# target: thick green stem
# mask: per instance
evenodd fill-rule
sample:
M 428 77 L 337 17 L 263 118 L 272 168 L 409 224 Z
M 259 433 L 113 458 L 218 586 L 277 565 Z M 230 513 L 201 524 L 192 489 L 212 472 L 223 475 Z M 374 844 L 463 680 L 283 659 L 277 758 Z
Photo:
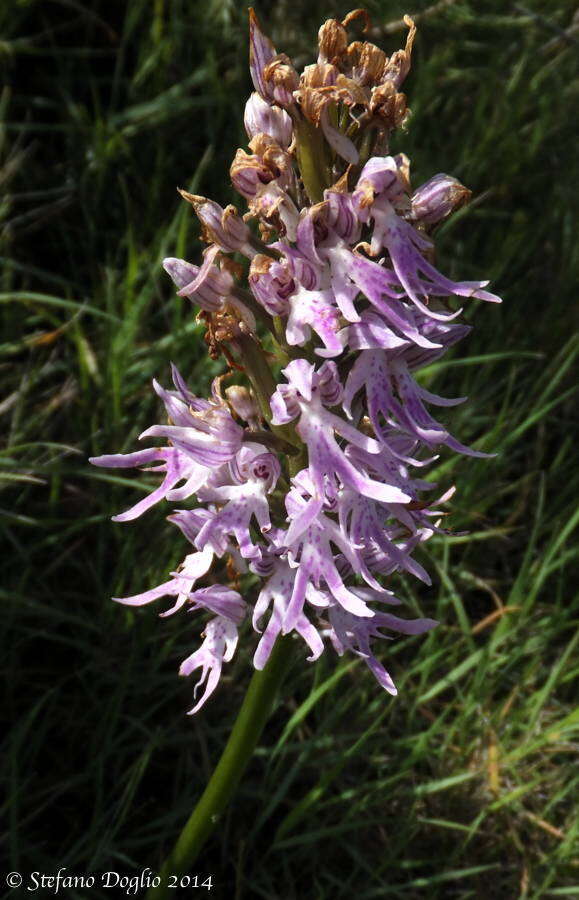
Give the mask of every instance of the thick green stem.
M 248 335 L 243 334 L 236 337 L 236 342 L 239 348 L 242 363 L 250 379 L 263 417 L 269 422 L 271 418 L 270 399 L 277 386 L 274 378 L 262 348 L 258 342 Z
M 271 711 L 277 692 L 290 664 L 293 645 L 292 638 L 285 637 L 277 639 L 266 667 L 254 673 L 228 742 L 203 794 L 185 826 L 173 850 L 159 871 L 160 883 L 157 887 L 150 887 L 145 900 L 162 900 L 175 895 L 169 886 L 170 876 L 178 876 L 185 873 L 195 862 L 206 840 L 219 823 L 222 815 L 233 795 L 252 755 Z
M 297 455 L 299 452 L 295 446 L 284 440 L 278 434 L 258 429 L 247 431 L 244 436 L 244 440 L 248 442 L 256 442 L 264 445 L 279 453 L 287 455 Z
M 268 246 L 255 235 L 251 234 L 248 241 L 251 246 L 258 251 L 258 252 L 277 260 L 282 258 L 282 253 L 276 249 Z
M 301 119 L 294 123 L 296 139 L 296 149 L 299 169 L 306 193 L 312 203 L 317 203 L 323 200 L 324 189 L 331 185 L 331 179 L 322 130 L 316 129 L 314 125 L 305 119 Z
M 277 384 L 260 344 L 248 335 L 239 335 L 236 339 L 242 363 L 251 382 L 262 416 L 270 424 L 272 416 L 270 404 L 270 399 L 276 389 Z M 300 448 L 302 443 L 297 436 L 294 428 L 290 425 L 272 426 L 272 432 L 295 447 Z
M 302 445 L 300 452 L 296 455 L 288 457 L 288 465 L 290 478 L 294 477 L 300 471 L 307 466 L 308 459 L 306 447 Z

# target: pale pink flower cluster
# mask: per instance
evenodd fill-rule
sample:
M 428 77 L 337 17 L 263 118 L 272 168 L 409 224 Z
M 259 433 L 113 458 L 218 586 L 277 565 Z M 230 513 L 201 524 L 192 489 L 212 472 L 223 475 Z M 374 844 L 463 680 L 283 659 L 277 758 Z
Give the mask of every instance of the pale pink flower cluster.
M 482 455 L 462 445 L 431 414 L 429 406 L 452 406 L 466 398 L 445 399 L 427 391 L 416 378 L 417 370 L 437 359 L 468 332 L 452 298 L 498 301 L 483 282 L 451 281 L 432 264 L 432 228 L 468 198 L 468 191 L 450 176 L 439 175 L 412 191 L 407 157 L 388 153 L 389 134 L 406 121 L 406 99 L 399 89 L 408 71 L 415 28 L 410 20 L 406 48 L 388 56 L 368 41 L 348 39 L 348 28 L 357 26 L 358 10 L 341 23 L 331 19 L 320 28 L 318 61 L 298 75 L 288 57 L 278 54 L 251 13 L 250 64 L 255 90 L 247 102 L 244 119 L 251 151 L 238 150 L 231 168 L 232 182 L 247 203 L 247 214 L 182 191 L 199 217 L 208 246 L 201 267 L 173 257 L 163 261 L 179 292 L 202 310 L 213 355 L 222 351 L 239 382 L 222 393 L 222 379 L 215 380 L 210 400 L 196 398 L 174 367 L 172 391 L 153 384 L 165 407 L 169 424 L 151 426 L 140 438 L 163 438 L 164 446 L 92 459 L 97 466 L 151 466 L 163 476 L 159 487 L 115 520 L 130 521 L 159 501 L 195 501 L 168 516 L 190 543 L 190 554 L 164 584 L 120 602 L 136 607 L 167 596 L 174 599 L 164 616 L 182 609 L 208 612 L 203 643 L 181 666 L 181 675 L 200 670 L 194 713 L 217 686 L 223 665 L 235 653 L 240 625 L 249 617 L 258 636 L 254 666 L 263 669 L 280 634 L 296 633 L 306 643 L 309 661 L 319 658 L 327 640 L 340 655 L 347 649 L 360 656 L 389 694 L 397 691 L 372 643 L 387 631 L 418 635 L 437 624 L 430 618 L 404 619 L 384 610 L 401 602 L 391 590 L 391 575 L 403 571 L 429 584 L 429 575 L 412 554 L 441 527 L 438 506 L 450 497 L 452 489 L 431 503 L 423 497 L 437 487 L 417 475 L 444 446 L 458 453 Z M 253 601 L 251 583 L 260 580 Z

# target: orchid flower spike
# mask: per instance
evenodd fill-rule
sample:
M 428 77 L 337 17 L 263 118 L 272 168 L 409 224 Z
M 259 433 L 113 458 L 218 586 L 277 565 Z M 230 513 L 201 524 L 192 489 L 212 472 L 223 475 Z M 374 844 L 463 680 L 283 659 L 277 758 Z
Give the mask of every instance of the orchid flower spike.
M 199 309 L 212 359 L 224 358 L 228 372 L 214 380 L 210 399 L 197 398 L 175 366 L 172 389 L 152 383 L 169 420 L 149 427 L 139 438 L 155 443 L 132 453 L 93 457 L 95 466 L 142 468 L 161 478 L 150 493 L 114 519 L 130 523 L 156 504 L 169 501 L 169 521 L 178 527 L 187 546 L 182 564 L 160 585 L 117 601 L 135 607 L 166 599 L 159 615 L 191 612 L 204 641 L 180 666 L 181 675 L 196 674 L 194 713 L 205 704 L 237 649 L 240 628 L 248 621 L 254 631 L 254 668 L 263 669 L 281 635 L 294 635 L 308 664 L 329 648 L 360 657 L 386 693 L 398 693 L 380 648 L 393 634 L 420 635 L 438 624 L 431 618 L 394 616 L 383 607 L 402 604 L 400 572 L 430 585 L 430 575 L 414 555 L 433 534 L 443 534 L 440 508 L 454 492 L 425 480 L 421 471 L 440 454 L 486 455 L 461 443 L 431 411 L 464 402 L 464 397 L 444 398 L 427 390 L 416 374 L 448 351 L 471 330 L 460 319 L 463 303 L 500 302 L 483 281 L 453 281 L 433 263 L 435 226 L 467 203 L 471 193 L 453 177 L 442 173 L 413 188 L 408 157 L 390 153 L 390 134 L 408 121 L 407 101 L 400 88 L 410 68 L 416 26 L 408 16 L 405 46 L 389 55 L 368 41 L 349 40 L 350 24 L 366 14 L 357 9 L 342 21 L 330 19 L 320 28 L 318 58 L 299 73 L 289 58 L 276 49 L 251 10 L 249 66 L 255 90 L 246 102 L 244 122 L 250 145 L 235 152 L 230 175 L 245 210 L 181 191 L 200 221 L 206 249 L 197 264 L 169 256 L 162 264 L 182 297 Z

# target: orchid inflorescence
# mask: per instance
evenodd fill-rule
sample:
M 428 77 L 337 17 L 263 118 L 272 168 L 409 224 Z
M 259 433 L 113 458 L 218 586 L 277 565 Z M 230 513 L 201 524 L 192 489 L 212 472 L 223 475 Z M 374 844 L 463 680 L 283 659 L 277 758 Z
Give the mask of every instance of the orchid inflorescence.
M 240 578 L 251 575 L 260 585 L 251 616 L 259 639 L 253 660 L 256 670 L 265 666 L 278 636 L 296 632 L 308 646 L 310 662 L 321 656 L 327 638 L 340 656 L 347 648 L 363 659 L 385 690 L 396 695 L 396 687 L 371 645 L 387 631 L 420 634 L 437 624 L 432 618 L 403 619 L 386 610 L 400 602 L 387 585 L 393 572 L 407 572 L 429 585 L 428 573 L 412 556 L 414 549 L 442 529 L 436 505 L 450 499 L 452 488 L 431 504 L 420 497 L 437 486 L 414 475 L 437 457 L 433 453 L 441 444 L 461 454 L 485 456 L 462 445 L 428 412 L 426 404 L 450 407 L 466 398 L 448 400 L 429 392 L 415 380 L 415 371 L 439 358 L 469 330 L 450 303 L 453 296 L 499 302 L 499 298 L 484 290 L 487 282 L 451 281 L 433 266 L 431 229 L 469 199 L 469 192 L 453 178 L 439 174 L 412 192 L 406 155 L 389 156 L 389 135 L 407 119 L 406 97 L 399 90 L 409 70 L 415 26 L 409 17 L 406 47 L 389 56 L 368 41 L 348 41 L 347 29 L 358 18 L 367 29 L 367 15 L 358 9 L 342 22 L 330 19 L 319 29 L 319 60 L 298 75 L 287 55 L 278 54 L 250 12 L 250 67 L 255 91 L 247 101 L 244 119 L 251 151 L 237 150 L 231 169 L 232 184 L 248 203 L 247 214 L 181 190 L 201 221 L 207 247 L 201 267 L 170 257 L 162 263 L 182 295 L 200 307 L 212 356 L 225 355 L 230 371 L 214 380 L 210 400 L 195 397 L 173 366 L 174 391 L 153 383 L 170 421 L 147 429 L 140 438 L 166 438 L 167 445 L 91 459 L 95 465 L 116 467 L 151 466 L 164 477 L 158 488 L 114 520 L 128 523 L 161 500 L 184 501 L 195 496 L 199 505 L 176 510 L 168 517 L 191 543 L 191 551 L 166 583 L 118 602 L 137 607 L 166 596 L 175 598 L 165 617 L 183 608 L 211 613 L 201 646 L 180 665 L 183 676 L 201 670 L 194 713 L 203 705 L 219 681 L 223 663 L 231 661 L 250 605 L 240 593 Z M 239 383 L 223 389 L 223 379 L 236 375 Z

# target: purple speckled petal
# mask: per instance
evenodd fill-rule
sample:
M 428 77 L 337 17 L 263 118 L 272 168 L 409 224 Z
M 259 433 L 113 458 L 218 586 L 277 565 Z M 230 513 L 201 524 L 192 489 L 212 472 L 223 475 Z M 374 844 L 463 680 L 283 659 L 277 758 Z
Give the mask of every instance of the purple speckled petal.
M 410 224 L 399 217 L 386 200 L 383 204 L 376 203 L 372 210 L 375 225 L 372 243 L 372 252 L 377 254 L 382 247 L 386 247 L 390 255 L 394 271 L 408 296 L 422 313 L 438 321 L 447 321 L 457 316 L 460 311 L 451 314 L 434 311 L 419 299 L 418 292 L 426 297 L 429 293 L 452 294 L 480 299 L 492 302 L 501 302 L 500 298 L 481 289 L 489 282 L 454 282 L 442 275 L 419 251 L 430 248 L 430 242 L 425 240 Z M 427 283 L 419 277 L 420 273 L 428 277 L 431 283 Z
M 392 327 L 398 330 L 401 334 L 421 347 L 432 349 L 437 349 L 440 345 L 430 340 L 418 329 L 411 309 L 401 302 L 393 302 L 392 294 L 396 294 L 391 287 L 392 282 L 391 273 L 378 264 L 359 256 L 353 256 L 350 268 L 351 276 L 359 288 Z
M 256 603 L 253 618 L 253 628 L 259 632 L 259 622 L 273 601 L 273 606 L 267 626 L 261 637 L 254 656 L 254 667 L 259 670 L 263 669 L 268 660 L 276 640 L 282 629 L 282 625 L 292 594 L 296 571 L 292 569 L 285 562 L 281 561 L 276 564 L 274 572 L 263 588 Z M 311 651 L 308 661 L 313 661 L 319 657 L 323 651 L 323 642 L 318 631 L 303 613 L 296 620 L 295 629 L 308 645 Z
M 259 93 L 253 92 L 246 103 L 244 115 L 244 123 L 249 139 L 259 134 L 266 134 L 274 139 L 282 148 L 286 149 L 290 146 L 293 134 L 293 130 L 291 118 L 285 110 L 271 105 L 262 98 Z
M 154 425 L 147 429 L 140 435 L 139 439 L 150 437 L 164 437 L 168 439 L 185 454 L 203 466 L 213 467 L 229 460 L 241 446 L 243 435 L 243 429 L 232 420 L 228 421 L 223 416 L 222 430 L 217 426 L 212 429 L 213 433 L 208 433 L 201 429 L 201 423 L 195 423 L 190 426 Z
M 208 572 L 213 560 L 213 552 L 208 548 L 202 552 L 189 554 L 184 561 L 180 572 L 174 574 L 170 580 L 154 588 L 139 594 L 124 598 L 113 598 L 116 602 L 129 606 L 141 606 L 165 596 L 176 596 L 177 600 L 173 607 L 164 612 L 160 613 L 161 617 L 165 617 L 175 612 L 185 604 L 196 581 Z
M 327 291 L 308 291 L 301 288 L 289 298 L 290 311 L 286 329 L 286 336 L 288 343 L 292 346 L 302 346 L 309 340 L 312 329 L 321 339 L 325 348 L 316 348 L 316 353 L 321 356 L 337 356 L 343 351 L 343 342 L 339 335 L 339 312 L 333 304 L 333 295 Z
M 350 322 L 357 322 L 361 319 L 354 302 L 359 292 L 359 286 L 351 280 L 349 271 L 353 256 L 350 250 L 338 247 L 330 247 L 325 252 L 330 265 L 330 281 L 336 304 L 343 316 Z
M 312 396 L 312 386 L 314 370 L 314 365 L 303 359 L 299 359 L 291 361 L 282 371 L 291 387 L 297 391 L 305 401 L 310 401 Z
M 386 323 L 384 319 L 377 313 L 366 309 L 362 314 L 359 322 L 347 326 L 347 340 L 350 350 L 376 349 L 395 350 L 410 346 L 410 341 L 397 335 Z
M 197 669 L 202 668 L 201 676 L 194 689 L 195 698 L 201 687 L 205 686 L 200 699 L 188 713 L 192 715 L 200 709 L 216 688 L 220 678 L 223 662 L 230 661 L 234 654 L 238 638 L 236 625 L 221 616 L 211 620 L 205 628 L 205 638 L 200 648 L 183 661 L 179 670 L 180 675 L 187 676 Z
M 176 449 L 166 451 L 166 475 L 161 485 L 132 507 L 124 512 L 113 517 L 112 520 L 118 522 L 128 522 L 137 518 L 157 503 L 166 498 L 168 492 L 181 480 L 188 477 L 190 469 L 189 460 Z

